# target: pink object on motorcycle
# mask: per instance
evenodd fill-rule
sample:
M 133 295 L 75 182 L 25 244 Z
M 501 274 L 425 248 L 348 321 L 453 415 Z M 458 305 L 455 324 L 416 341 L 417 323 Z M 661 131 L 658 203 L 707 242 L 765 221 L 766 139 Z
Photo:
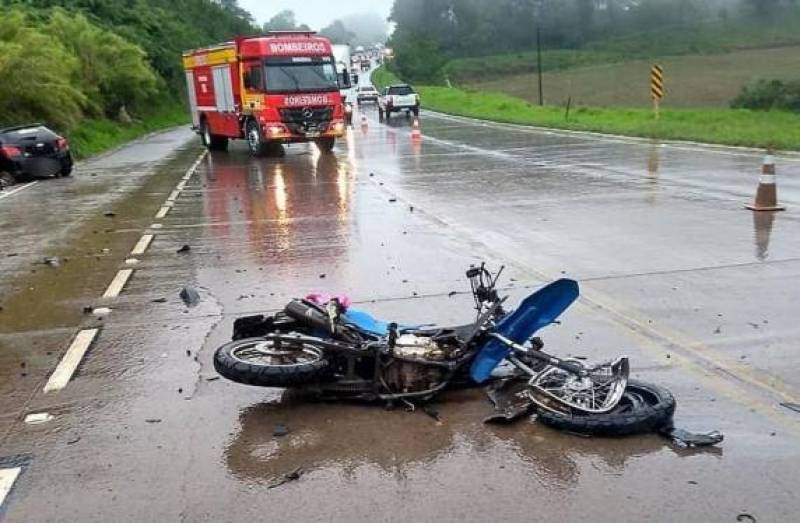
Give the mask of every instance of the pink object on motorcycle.
M 320 306 L 325 306 L 329 302 L 335 299 L 344 310 L 348 309 L 352 303 L 352 302 L 348 296 L 343 294 L 336 295 L 332 295 L 316 292 L 307 295 L 304 299 Z

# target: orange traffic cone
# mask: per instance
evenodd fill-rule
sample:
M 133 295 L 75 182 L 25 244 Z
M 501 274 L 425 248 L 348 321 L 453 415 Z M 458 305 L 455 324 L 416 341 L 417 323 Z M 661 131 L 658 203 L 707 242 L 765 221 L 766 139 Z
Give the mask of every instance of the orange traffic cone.
M 415 118 L 413 122 L 411 134 L 411 138 L 415 140 L 418 140 L 422 138 L 422 136 L 419 124 L 419 119 Z
M 774 160 L 771 151 L 768 150 L 764 159 L 762 167 L 762 173 L 760 177 L 754 203 L 746 206 L 747 209 L 758 211 L 778 211 L 783 210 L 786 208 L 777 204 L 776 175 Z

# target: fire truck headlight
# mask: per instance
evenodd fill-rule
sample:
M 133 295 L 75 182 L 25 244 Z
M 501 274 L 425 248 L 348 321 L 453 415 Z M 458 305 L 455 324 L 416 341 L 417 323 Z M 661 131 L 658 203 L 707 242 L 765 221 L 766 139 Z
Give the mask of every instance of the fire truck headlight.
M 353 112 L 353 108 L 351 104 L 350 105 L 349 103 L 344 105 L 344 109 L 345 113 L 351 113 Z
M 274 135 L 278 135 L 283 133 L 283 128 L 279 126 L 270 126 L 268 132 L 269 130 L 269 134 Z
M 343 133 L 345 129 L 345 126 L 343 122 L 336 122 L 333 126 L 333 128 L 334 132 L 339 133 Z

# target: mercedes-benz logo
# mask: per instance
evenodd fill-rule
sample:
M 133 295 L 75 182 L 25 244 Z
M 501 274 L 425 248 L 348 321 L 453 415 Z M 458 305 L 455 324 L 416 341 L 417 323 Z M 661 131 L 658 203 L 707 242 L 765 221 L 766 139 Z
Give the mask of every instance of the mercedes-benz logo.
M 302 109 L 302 114 L 305 119 L 309 119 L 313 117 L 314 113 L 312 109 L 308 107 Z

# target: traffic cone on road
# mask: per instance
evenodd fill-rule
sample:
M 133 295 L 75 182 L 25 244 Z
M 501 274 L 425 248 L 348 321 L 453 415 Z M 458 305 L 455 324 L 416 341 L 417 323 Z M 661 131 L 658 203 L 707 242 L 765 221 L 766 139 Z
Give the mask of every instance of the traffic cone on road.
M 419 124 L 419 119 L 415 118 L 413 122 L 412 127 L 411 136 L 412 140 L 418 140 L 422 138 L 422 136 Z
M 755 211 L 778 211 L 783 210 L 786 208 L 777 204 L 776 171 L 772 152 L 768 150 L 764 159 L 760 178 L 754 203 L 746 206 L 746 208 Z

